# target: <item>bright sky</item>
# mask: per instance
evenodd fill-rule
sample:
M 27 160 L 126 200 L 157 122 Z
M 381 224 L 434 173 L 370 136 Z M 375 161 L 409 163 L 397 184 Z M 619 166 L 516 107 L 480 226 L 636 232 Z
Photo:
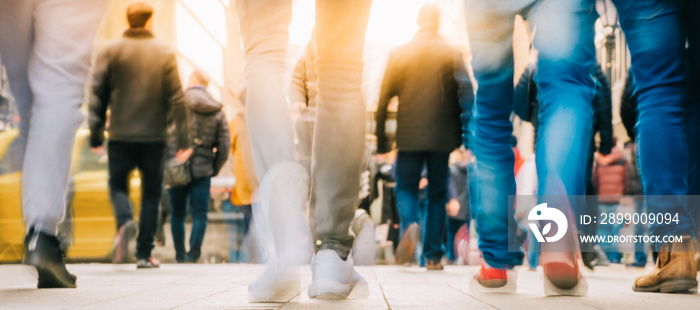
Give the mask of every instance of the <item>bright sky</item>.
M 372 5 L 366 37 L 367 42 L 388 44 L 392 46 L 397 46 L 410 40 L 418 29 L 416 21 L 420 7 L 427 2 L 434 2 L 429 0 L 374 0 Z M 290 43 L 302 46 L 306 44 L 310 38 L 312 29 L 315 23 L 315 0 L 295 0 L 293 4 L 293 17 L 290 26 Z

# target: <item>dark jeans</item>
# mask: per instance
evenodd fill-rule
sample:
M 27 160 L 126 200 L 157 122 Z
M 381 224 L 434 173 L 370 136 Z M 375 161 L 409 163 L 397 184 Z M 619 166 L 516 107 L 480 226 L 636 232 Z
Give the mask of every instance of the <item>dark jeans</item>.
M 399 151 L 396 164 L 396 192 L 397 206 L 400 217 L 401 233 L 412 223 L 417 223 L 420 217 L 419 204 L 419 184 L 423 167 L 427 166 L 428 176 L 428 199 L 427 210 L 422 227 L 423 255 L 427 260 L 440 260 L 445 252 L 442 246 L 442 239 L 445 232 L 446 214 L 445 206 L 448 199 L 448 181 L 450 176 L 448 163 L 449 159 L 449 152 L 419 152 Z
M 170 197 L 171 207 L 171 228 L 174 246 L 176 251 L 176 261 L 180 262 L 184 262 L 187 254 L 187 260 L 196 262 L 201 255 L 201 248 L 206 230 L 207 222 L 208 205 L 210 198 L 210 185 L 211 177 L 207 176 L 208 177 L 194 178 L 188 185 L 170 188 L 168 191 Z M 190 250 L 188 254 L 185 249 L 185 219 L 187 215 L 187 203 L 189 199 L 192 219 L 193 223 L 190 238 Z
M 139 221 L 139 234 L 137 240 L 137 258 L 148 258 L 154 246 L 154 238 L 157 227 L 159 205 L 162 194 L 165 143 L 109 141 L 108 146 L 109 168 L 109 183 L 111 199 L 115 212 L 118 228 L 133 219 L 133 207 L 129 197 L 130 177 L 133 170 L 138 168 L 141 178 L 141 207 Z
M 445 247 L 446 245 L 446 256 L 448 260 L 452 261 L 456 260 L 458 253 L 455 252 L 455 246 L 454 244 L 456 235 L 460 228 L 468 222 L 465 220 L 461 220 L 449 217 L 447 219 L 447 233 Z
M 247 250 L 246 237 L 249 230 L 252 214 L 252 205 L 233 205 L 230 200 L 225 200 L 222 205 L 222 210 L 225 216 L 225 223 L 227 234 L 227 244 L 229 256 L 229 263 L 248 263 L 250 258 Z
M 688 96 L 688 67 L 685 61 L 686 34 L 683 30 L 681 1 L 649 0 L 614 0 L 620 17 L 620 25 L 625 34 L 632 60 L 632 69 L 637 87 L 635 91 L 638 95 L 638 119 L 635 127 L 638 144 L 639 167 L 649 213 L 677 213 L 679 222 L 650 224 L 650 234 L 663 236 L 672 235 L 691 235 L 694 231 L 694 213 L 689 209 L 688 202 L 689 144 L 686 124 Z M 658 248 L 663 244 L 654 244 Z

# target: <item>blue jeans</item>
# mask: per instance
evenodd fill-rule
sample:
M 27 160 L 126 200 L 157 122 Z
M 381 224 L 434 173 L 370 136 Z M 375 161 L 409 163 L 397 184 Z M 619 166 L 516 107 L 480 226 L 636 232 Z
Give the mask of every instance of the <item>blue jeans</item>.
M 210 185 L 211 177 L 202 177 L 200 178 L 194 178 L 188 185 L 171 188 L 168 191 L 170 197 L 171 207 L 171 229 L 173 237 L 173 241 L 176 252 L 176 261 L 181 262 L 186 260 L 197 261 L 201 254 L 201 248 L 206 230 L 207 222 L 208 205 L 210 198 Z M 185 220 L 187 213 L 187 207 L 188 197 L 192 216 L 193 223 L 190 238 L 190 251 L 186 253 L 185 246 Z
M 245 242 L 247 233 L 249 228 L 252 215 L 251 205 L 244 205 L 240 206 L 232 204 L 230 200 L 225 200 L 222 204 L 222 210 L 224 214 L 224 221 L 227 233 L 227 244 L 229 256 L 229 263 L 247 263 L 249 260 L 249 255 L 246 248 Z
M 695 224 L 687 203 L 688 186 L 689 156 L 688 137 L 685 126 L 688 99 L 687 68 L 685 58 L 685 46 L 686 38 L 681 19 L 681 0 L 613 0 L 619 12 L 621 27 L 625 33 L 632 60 L 632 69 L 637 87 L 638 99 L 638 121 L 635 127 L 639 150 L 639 163 L 643 187 L 649 213 L 678 213 L 679 223 L 661 224 L 650 224 L 650 235 L 692 235 Z M 663 244 L 656 244 L 657 248 Z
M 700 49 L 700 13 L 700 2 L 696 1 L 687 1 L 687 5 L 685 9 L 685 19 L 689 45 L 687 50 L 690 69 L 691 93 L 691 98 L 688 107 L 688 114 L 686 122 L 687 136 L 689 143 L 689 154 L 690 162 L 688 178 L 689 191 L 690 199 L 689 206 L 695 206 L 694 214 L 696 220 L 700 219 L 700 86 Z M 700 225 L 696 225 L 696 238 L 700 238 Z
M 645 263 L 646 265 L 647 259 L 647 255 L 644 242 L 636 242 L 635 245 L 635 263 Z M 634 234 L 639 236 L 640 235 L 648 235 L 648 228 L 645 224 L 639 223 L 634 225 Z M 643 202 L 635 201 L 635 209 L 638 214 L 644 213 L 646 212 L 646 208 Z
M 475 187 L 472 215 L 476 221 L 480 247 L 485 261 L 494 268 L 510 268 L 522 264 L 523 254 L 517 243 L 513 206 L 509 199 L 509 195 L 515 195 L 514 156 L 510 144 L 512 129 L 510 118 L 513 101 L 514 62 L 512 48 L 512 38 L 515 15 L 521 15 L 524 19 L 537 24 L 537 32 L 534 43 L 539 52 L 539 67 L 535 79 L 539 88 L 540 113 L 538 138 L 537 163 L 541 195 L 583 195 L 585 191 L 585 163 L 589 148 L 593 115 L 592 102 L 595 92 L 594 78 L 595 48 L 593 44 L 595 13 L 593 0 L 515 0 L 511 1 L 465 0 L 474 75 L 479 85 L 474 106 L 463 104 L 463 121 L 473 115 L 465 133 L 466 146 L 472 150 L 477 159 L 476 173 L 469 176 Z
M 417 223 L 420 219 L 419 201 L 418 197 L 422 168 L 427 166 L 428 176 L 428 182 L 427 193 L 428 201 L 422 227 L 423 256 L 428 260 L 439 261 L 445 253 L 442 244 L 442 238 L 445 232 L 446 214 L 445 208 L 448 198 L 448 181 L 450 176 L 448 163 L 450 154 L 446 152 L 421 152 L 399 151 L 396 164 L 396 200 L 400 219 L 401 233 L 405 231 L 411 223 Z
M 459 230 L 462 226 L 468 223 L 464 220 L 460 220 L 449 217 L 447 219 L 447 233 L 445 245 L 446 247 L 446 256 L 448 260 L 453 261 L 457 258 L 458 255 L 455 251 L 455 243 L 454 245 L 456 235 Z
M 536 269 L 539 265 L 540 259 L 541 245 L 536 239 L 534 233 L 530 230 L 528 230 L 528 250 L 527 248 L 528 261 L 530 269 Z

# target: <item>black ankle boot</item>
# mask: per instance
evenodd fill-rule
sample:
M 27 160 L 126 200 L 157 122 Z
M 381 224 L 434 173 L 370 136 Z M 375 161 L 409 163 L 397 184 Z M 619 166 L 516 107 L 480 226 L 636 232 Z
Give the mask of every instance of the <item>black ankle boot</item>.
M 35 266 L 38 272 L 38 288 L 76 288 L 76 283 L 77 277 L 68 271 L 63 260 L 64 254 L 57 237 L 45 234 L 32 228 L 29 232 L 25 239 L 25 254 L 23 264 Z

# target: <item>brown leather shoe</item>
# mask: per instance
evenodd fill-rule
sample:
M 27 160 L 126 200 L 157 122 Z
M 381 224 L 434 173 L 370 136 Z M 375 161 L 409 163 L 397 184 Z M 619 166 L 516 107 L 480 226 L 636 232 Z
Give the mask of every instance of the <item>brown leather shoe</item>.
M 427 270 L 431 271 L 442 270 L 444 269 L 444 267 L 440 261 L 436 261 L 426 260 L 426 266 Z
M 691 236 L 683 236 L 683 243 L 669 243 L 664 245 L 659 251 L 659 255 L 653 270 L 647 275 L 637 278 L 634 283 L 633 290 L 639 292 L 648 292 L 677 293 L 697 290 L 698 283 L 696 279 L 697 273 L 697 267 L 694 258 L 693 242 Z

